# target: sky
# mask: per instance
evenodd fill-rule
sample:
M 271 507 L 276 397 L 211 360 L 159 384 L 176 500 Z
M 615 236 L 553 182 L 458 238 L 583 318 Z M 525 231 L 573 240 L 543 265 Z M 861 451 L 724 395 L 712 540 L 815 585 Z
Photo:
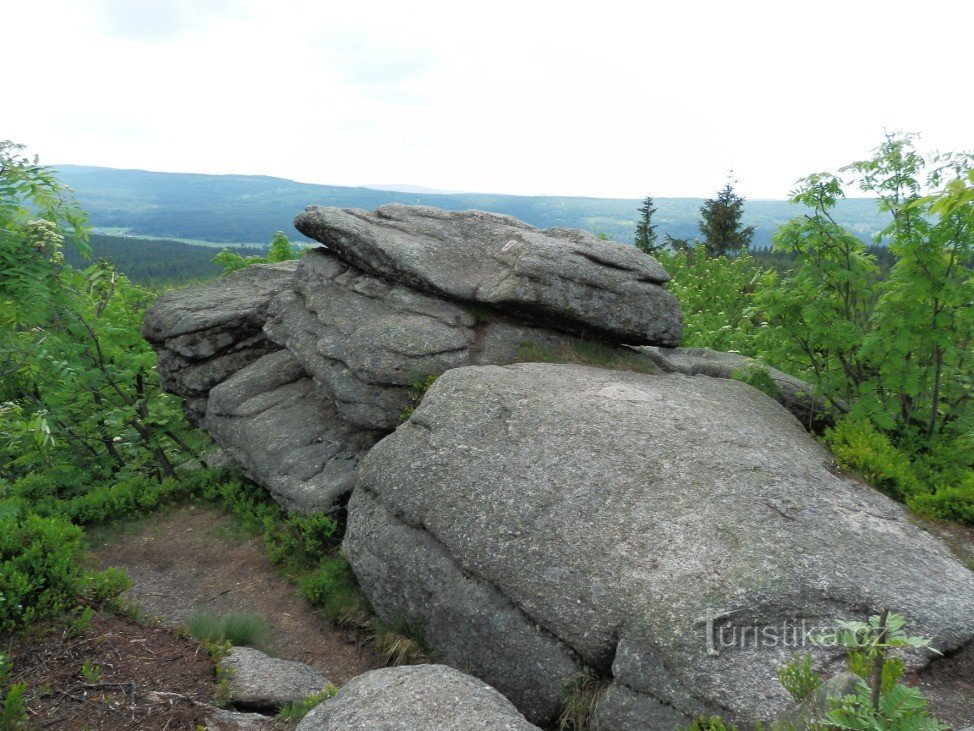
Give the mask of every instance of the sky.
M 785 198 L 799 177 L 867 157 L 886 131 L 918 131 L 924 150 L 974 149 L 969 30 L 974 24 L 974 3 L 967 0 L 767 2 L 535 1 L 399 2 L 274 0 L 12 0 L 4 6 L 5 93 L 0 101 L 0 137 L 23 143 L 46 164 L 66 163 L 179 172 L 258 174 L 333 185 L 409 184 L 456 191 L 636 198 L 713 195 L 733 169 L 738 191 L 749 198 Z

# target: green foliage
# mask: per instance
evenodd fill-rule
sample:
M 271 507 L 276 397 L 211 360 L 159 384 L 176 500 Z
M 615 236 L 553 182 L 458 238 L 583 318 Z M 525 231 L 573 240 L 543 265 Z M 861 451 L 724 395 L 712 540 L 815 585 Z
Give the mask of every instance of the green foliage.
M 90 572 L 83 566 L 82 530 L 58 517 L 47 518 L 36 515 L 9 502 L 0 502 L 0 594 L 4 598 L 0 605 L 0 633 L 12 630 L 42 618 L 58 615 L 78 605 L 82 601 L 98 603 L 110 601 L 127 587 L 127 582 L 117 570 L 100 573 Z
M 316 569 L 301 577 L 298 582 L 301 593 L 314 605 L 321 608 L 323 615 L 330 621 L 340 626 L 359 628 L 369 621 L 371 612 L 368 602 L 362 593 L 348 563 L 342 554 L 324 558 Z
M 224 248 L 213 258 L 213 262 L 223 267 L 223 275 L 257 264 L 281 262 L 297 258 L 298 254 L 283 232 L 277 231 L 270 243 L 267 256 L 251 255 L 243 255 L 229 248 Z
M 644 253 L 652 255 L 664 247 L 657 243 L 656 225 L 651 222 L 656 211 L 652 196 L 646 196 L 638 210 L 640 216 L 637 222 L 634 240 L 635 247 Z
M 822 680 L 812 669 L 813 657 L 809 654 L 797 654 L 785 665 L 778 670 L 777 676 L 782 685 L 786 689 L 796 702 L 800 702 L 806 698 L 821 685 Z
M 11 684 L 5 691 L 2 684 L 0 684 L 0 729 L 13 731 L 26 727 L 28 718 L 26 704 L 23 697 L 28 686 L 24 683 Z
M 858 474 L 871 484 L 892 497 L 903 500 L 924 490 L 924 486 L 916 476 L 909 456 L 895 448 L 887 436 L 879 432 L 871 422 L 861 417 L 841 419 L 834 428 L 825 431 L 824 440 L 832 452 L 840 469 Z
M 672 277 L 669 288 L 680 301 L 684 315 L 684 336 L 682 344 L 686 347 L 705 347 L 726 352 L 739 352 L 750 356 L 758 355 L 759 333 L 770 326 L 755 309 L 755 299 L 759 292 L 777 287 L 777 276 L 772 270 L 761 267 L 746 253 L 734 258 L 708 258 L 701 246 L 690 250 L 673 253 L 663 252 L 657 255 L 661 263 Z
M 919 690 L 899 683 L 904 665 L 901 659 L 888 656 L 889 651 L 896 648 L 925 648 L 935 653 L 928 638 L 907 635 L 905 631 L 906 621 L 901 615 L 885 611 L 878 615 L 871 616 L 867 621 L 848 621 L 839 623 L 834 633 L 812 638 L 817 642 L 836 645 L 846 648 L 851 670 L 863 679 L 857 685 L 855 693 L 831 701 L 829 712 L 819 722 L 830 728 L 870 731 L 892 731 L 937 730 L 950 728 L 930 717 L 926 710 L 926 701 Z
M 233 612 L 223 615 L 218 615 L 208 612 L 197 612 L 188 618 L 185 623 L 186 630 L 191 636 L 199 641 L 218 645 L 227 642 L 235 646 L 246 646 L 257 647 L 265 645 L 270 627 L 269 623 L 262 616 L 249 612 Z
M 278 720 L 291 721 L 298 721 L 302 719 L 313 709 L 323 702 L 332 698 L 339 692 L 337 687 L 329 682 L 322 691 L 311 695 L 299 701 L 290 702 L 283 705 L 278 711 L 277 716 Z
M 339 526 L 335 520 L 324 514 L 316 514 L 302 515 L 298 514 L 269 525 L 265 530 L 265 541 L 269 558 L 276 563 L 286 563 L 291 566 L 300 567 L 308 567 L 314 565 L 328 550 L 336 547 L 340 541 Z
M 95 684 L 100 682 L 102 675 L 101 669 L 89 659 L 85 659 L 80 669 L 79 676 L 88 683 Z
M 699 225 L 700 232 L 703 237 L 703 246 L 709 257 L 738 255 L 748 250 L 756 230 L 753 226 L 743 227 L 741 222 L 745 200 L 734 191 L 733 182 L 730 179 L 718 193 L 716 198 L 706 200 L 700 210 L 701 219 Z
M 780 396 L 780 390 L 768 371 L 766 367 L 755 361 L 731 373 L 732 378 L 747 384 L 761 391 L 772 398 L 777 400 Z
M 926 710 L 926 701 L 919 689 L 901 684 L 897 684 L 881 696 L 879 707 L 875 709 L 871 704 L 871 690 L 865 682 L 859 682 L 855 693 L 834 701 L 831 709 L 821 721 L 830 728 L 854 731 L 946 731 L 950 726 L 939 722 L 935 719 L 930 717 Z
M 783 225 L 774 236 L 774 253 L 759 260 L 773 265 L 766 270 L 751 256 L 707 258 L 700 248 L 660 254 L 660 260 L 674 278 L 669 287 L 681 302 L 685 317 L 683 345 L 743 353 L 809 382 L 835 413 L 849 412 L 851 418 L 825 437 L 842 468 L 857 471 L 882 490 L 930 517 L 971 522 L 974 511 L 974 260 L 974 200 L 962 193 L 971 179 L 972 156 L 966 153 L 942 155 L 927 161 L 916 152 L 911 136 L 890 136 L 870 158 L 843 169 L 849 179 L 822 172 L 800 180 L 791 200 L 805 212 Z M 867 246 L 860 234 L 841 226 L 836 216 L 850 183 L 872 196 L 889 223 L 877 236 L 888 248 Z M 758 372 L 734 375 L 762 389 L 771 386 Z M 921 198 L 918 192 L 925 186 L 944 188 L 937 196 Z

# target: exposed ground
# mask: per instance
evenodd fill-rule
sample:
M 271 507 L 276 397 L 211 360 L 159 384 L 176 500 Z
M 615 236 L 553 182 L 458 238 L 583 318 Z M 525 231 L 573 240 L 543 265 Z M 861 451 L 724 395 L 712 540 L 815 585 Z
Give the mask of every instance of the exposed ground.
M 205 611 L 219 615 L 244 611 L 258 614 L 270 623 L 269 635 L 262 649 L 272 655 L 309 664 L 339 687 L 353 677 L 382 665 L 377 658 L 344 632 L 338 631 L 316 614 L 311 606 L 267 558 L 262 539 L 243 535 L 233 519 L 216 510 L 189 504 L 131 526 L 123 532 L 90 532 L 94 557 L 99 567 L 116 566 L 125 569 L 134 584 L 126 596 L 146 614 L 171 628 L 180 625 L 196 612 Z
M 213 662 L 194 641 L 179 637 L 168 629 L 142 625 L 127 618 L 100 612 L 93 617 L 88 628 L 75 638 L 67 636 L 64 623 L 37 628 L 28 635 L 18 637 L 9 650 L 15 666 L 14 681 L 27 683 L 28 728 L 33 729 L 194 729 L 205 722 L 217 688 Z

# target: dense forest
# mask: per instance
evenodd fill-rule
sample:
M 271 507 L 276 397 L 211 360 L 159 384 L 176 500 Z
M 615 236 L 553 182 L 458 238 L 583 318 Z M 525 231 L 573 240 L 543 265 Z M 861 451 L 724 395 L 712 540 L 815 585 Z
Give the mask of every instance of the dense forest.
M 329 618 L 343 617 L 340 602 L 362 602 L 336 545 L 336 524 L 325 516 L 289 516 L 238 476 L 203 468 L 200 461 L 211 441 L 184 421 L 177 399 L 161 390 L 153 351 L 138 333 L 143 314 L 156 295 L 146 287 L 215 276 L 259 261 L 288 259 L 298 254 L 276 230 L 291 231 L 290 218 L 307 203 L 371 206 L 392 200 L 415 203 L 418 196 L 297 184 L 269 178 L 173 175 L 62 166 L 60 175 L 27 159 L 16 144 L 0 143 L 0 561 L 0 638 L 56 616 L 83 624 L 96 606 L 111 605 L 128 583 L 120 571 L 93 572 L 84 565 L 84 528 L 151 512 L 166 504 L 190 499 L 214 502 L 258 525 L 278 560 L 300 562 L 290 567 L 306 596 L 326 607 Z M 755 356 L 758 365 L 737 376 L 762 390 L 769 387 L 763 368 L 769 365 L 806 380 L 843 418 L 820 436 L 840 464 L 925 518 L 974 524 L 974 158 L 965 154 L 923 158 L 909 137 L 889 137 L 868 158 L 851 164 L 842 175 L 815 174 L 800 182 L 787 215 L 781 203 L 749 203 L 749 216 L 729 221 L 731 227 L 755 226 L 754 246 L 764 231 L 775 253 L 723 255 L 713 241 L 697 240 L 699 200 L 659 201 L 654 223 L 662 231 L 688 240 L 681 249 L 657 252 L 685 314 L 684 344 Z M 424 195 L 421 202 L 453 208 L 481 207 L 510 213 L 540 225 L 580 225 L 631 241 L 639 201 Z M 182 243 L 90 235 L 85 207 L 96 224 L 184 238 L 273 242 L 264 258 L 245 250 L 224 252 Z M 14 682 L 0 645 L 0 727 L 23 722 L 26 687 Z M 872 250 L 861 236 L 879 232 L 889 248 Z M 867 699 L 845 710 L 868 720 L 872 711 Z M 683 229 L 666 224 L 683 207 L 689 220 Z M 892 676 L 881 692 L 899 687 Z M 62 182 L 78 188 L 76 201 Z M 922 705 L 904 711 L 920 717 Z M 847 200 L 852 192 L 870 199 Z
M 219 250 L 212 247 L 189 244 L 177 241 L 161 239 L 147 239 L 92 233 L 89 242 L 92 260 L 103 260 L 125 275 L 134 283 L 154 289 L 200 280 L 210 279 L 222 272 L 223 268 L 212 260 Z M 81 268 L 90 262 L 76 250 L 69 247 L 65 252 L 65 260 L 71 266 Z M 262 253 L 263 249 L 256 247 L 230 247 L 233 252 L 242 255 L 252 255 Z
M 61 181 L 73 188 L 81 206 L 89 213 L 91 226 L 101 229 L 120 229 L 129 234 L 171 239 L 189 239 L 230 244 L 266 243 L 278 229 L 302 239 L 291 226 L 294 216 L 309 204 L 370 209 L 386 203 L 433 206 L 450 210 L 476 209 L 511 215 L 537 227 L 575 227 L 607 235 L 616 241 L 631 242 L 636 227 L 638 200 L 571 197 L 470 194 L 417 194 L 348 187 L 306 184 L 267 176 L 211 175 L 153 172 L 61 165 L 56 167 Z M 692 198 L 658 198 L 655 220 L 661 233 L 683 240 L 697 235 L 697 212 L 703 200 Z M 878 209 L 874 199 L 850 198 L 838 202 L 834 214 L 837 221 L 867 242 L 888 224 L 888 213 Z M 797 212 L 787 201 L 749 201 L 743 223 L 756 229 L 752 249 L 769 248 L 773 233 Z

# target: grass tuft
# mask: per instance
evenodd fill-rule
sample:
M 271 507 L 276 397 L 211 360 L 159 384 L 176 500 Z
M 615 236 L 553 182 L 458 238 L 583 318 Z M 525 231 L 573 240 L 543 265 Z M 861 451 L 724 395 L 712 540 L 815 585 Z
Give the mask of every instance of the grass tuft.
M 236 646 L 258 647 L 265 644 L 269 630 L 269 623 L 257 614 L 245 612 L 232 612 L 222 616 L 207 612 L 196 612 L 185 623 L 187 632 L 198 641 L 212 643 L 228 642 Z

